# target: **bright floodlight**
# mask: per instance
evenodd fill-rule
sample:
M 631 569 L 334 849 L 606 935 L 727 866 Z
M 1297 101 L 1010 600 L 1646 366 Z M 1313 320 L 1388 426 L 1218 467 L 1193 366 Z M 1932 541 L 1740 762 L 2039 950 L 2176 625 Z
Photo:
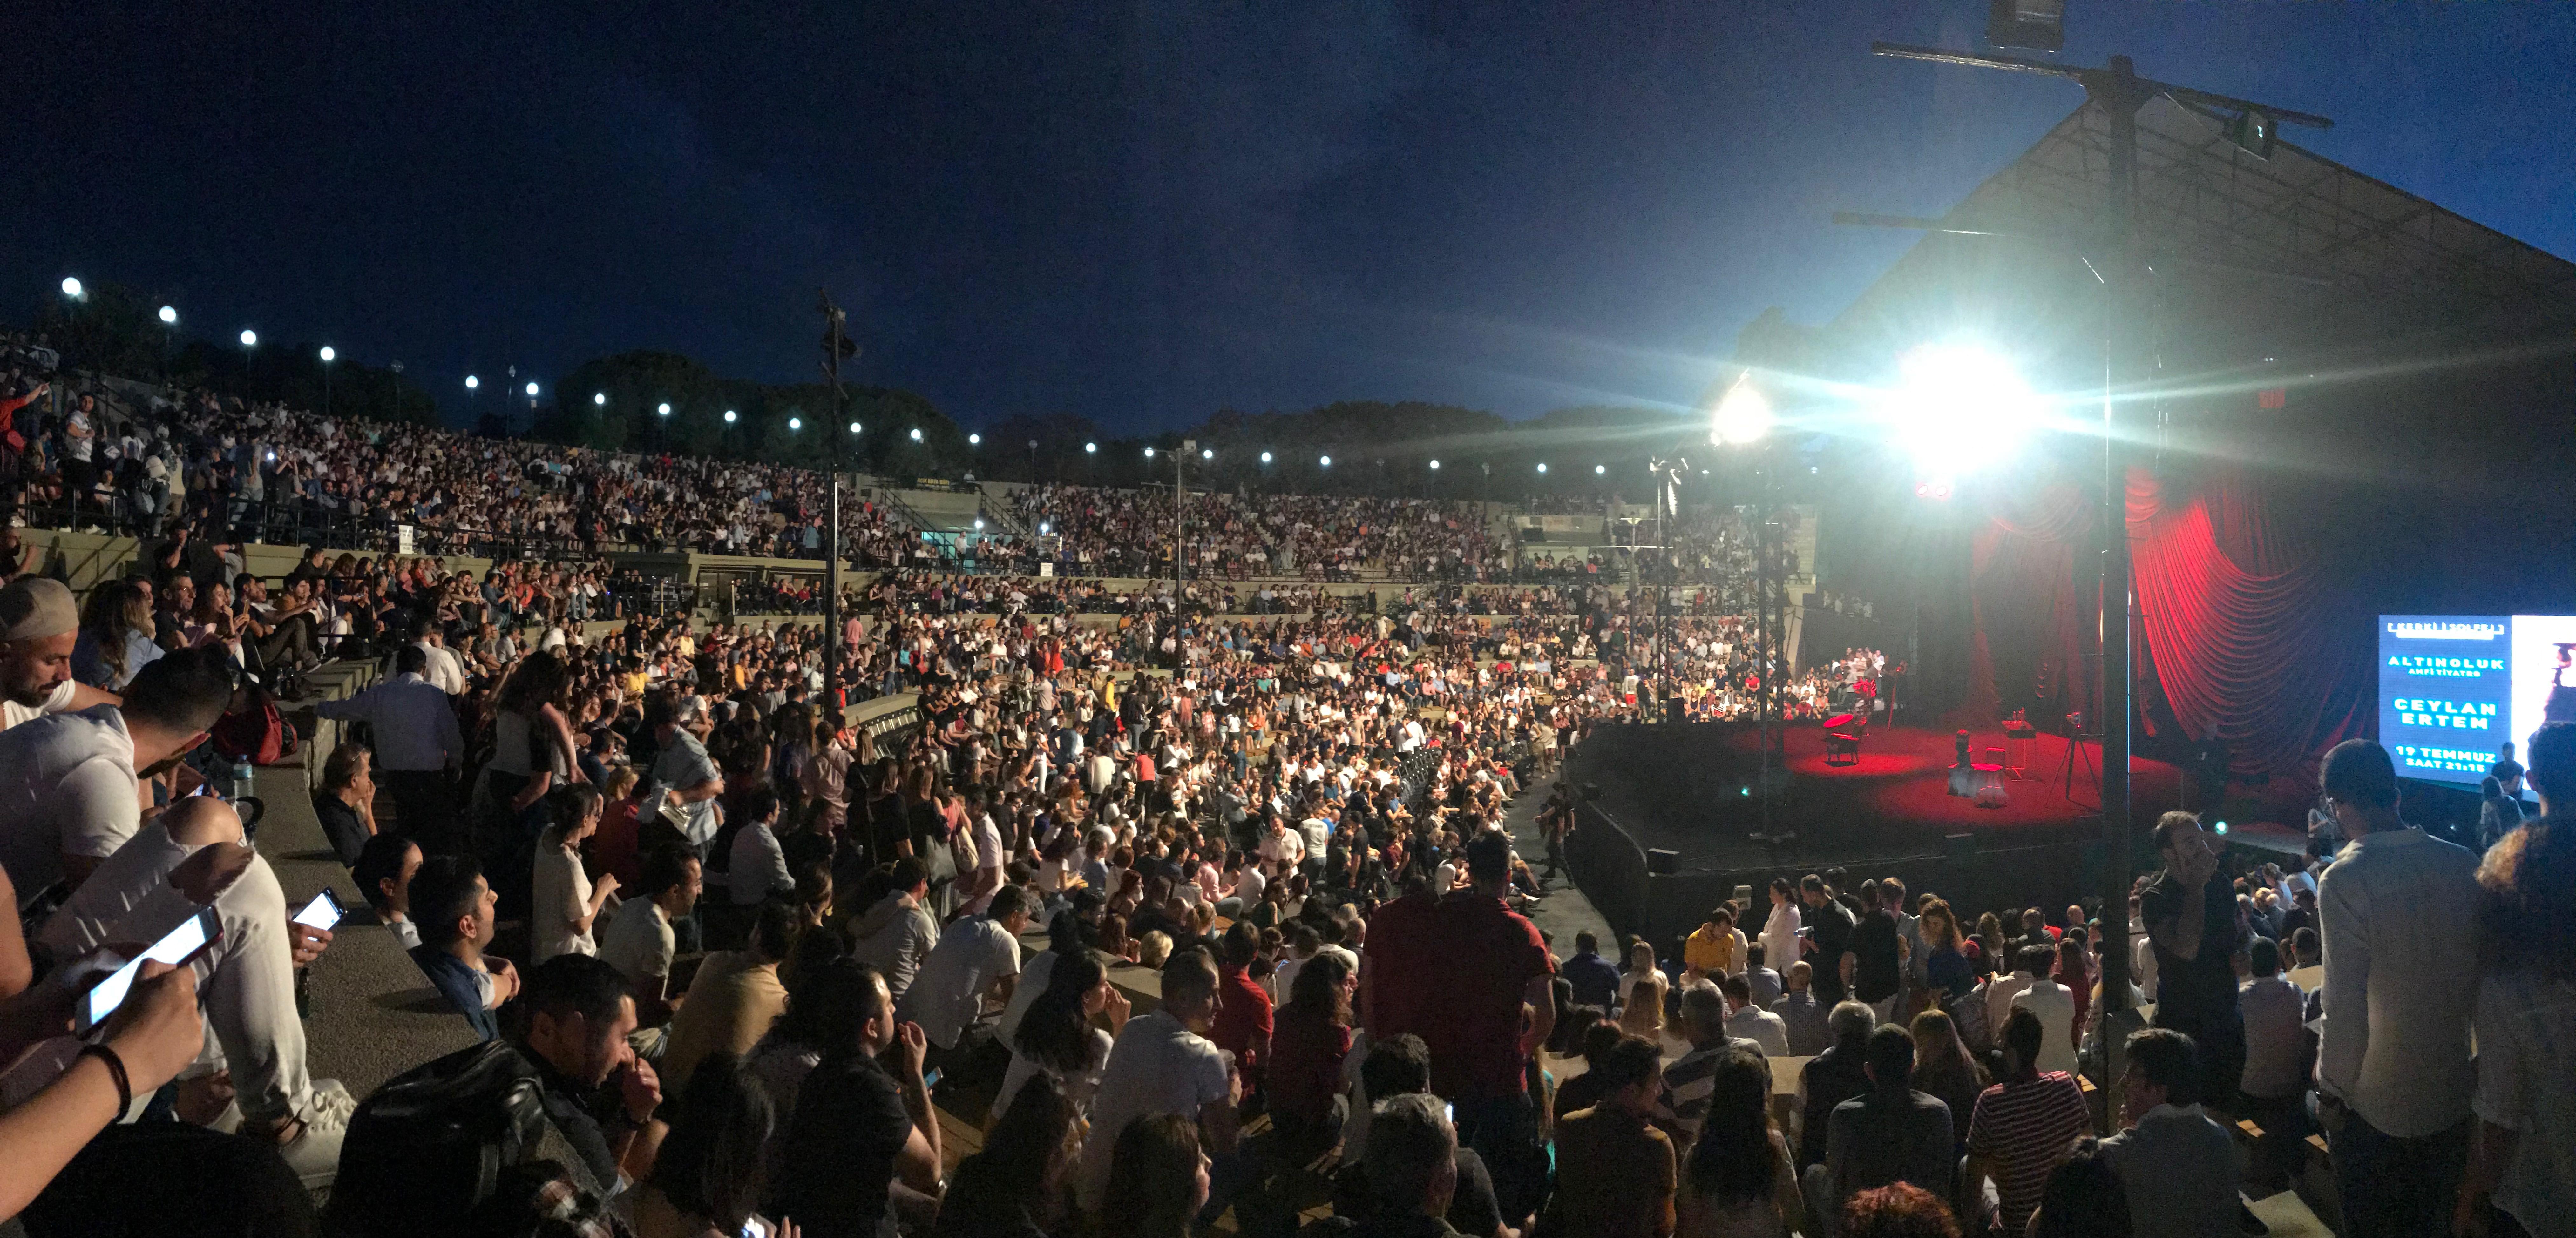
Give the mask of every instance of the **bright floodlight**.
M 801 431 L 802 423 L 800 417 L 791 417 L 788 421 L 788 427 L 791 432 L 797 432 Z
M 1098 449 L 1096 442 L 1086 442 L 1084 450 L 1089 454 L 1096 454 Z
M 724 411 L 723 418 L 724 422 L 728 424 L 734 424 L 737 420 L 737 414 L 735 410 L 728 409 Z
M 980 433 L 970 433 L 967 440 L 970 446 L 979 446 L 981 441 Z
M 1265 465 L 1269 464 L 1273 462 L 1273 454 L 1268 451 L 1263 451 L 1260 456 L 1260 462 Z
M 1712 416 L 1711 441 L 1717 444 L 1742 446 L 1758 442 L 1767 435 L 1777 422 L 1767 399 L 1751 381 L 1749 374 L 1738 379 L 1720 400 Z
M 1329 468 L 1333 462 L 1329 455 L 1324 455 L 1319 458 L 1319 466 Z
M 83 283 L 78 278 L 66 276 L 61 284 L 61 290 L 64 296 L 69 298 L 78 299 L 84 296 L 85 289 Z
M 1897 389 L 1890 395 L 1883 412 L 1893 442 L 1927 474 L 1945 477 L 1967 472 L 2007 454 L 2042 421 L 2042 403 L 2006 360 L 1981 348 L 1967 345 L 1930 345 L 1915 349 L 1901 357 Z
M 973 520 L 973 527 L 980 532 L 985 526 L 985 521 L 979 516 Z
M 337 353 L 333 347 L 326 345 L 321 347 L 318 354 L 321 361 L 328 364 L 336 359 Z
M 525 384 L 524 393 L 532 399 L 538 395 L 539 391 L 539 384 L 533 381 Z
M 862 424 L 857 421 L 853 421 L 848 424 L 848 432 L 852 434 L 858 434 L 862 432 Z
M 258 338 L 255 331 L 249 329 L 245 329 L 239 333 L 239 343 L 246 348 L 255 346 Z
M 1606 475 L 1606 465 L 1596 464 L 1595 471 L 1596 475 Z
M 1042 536 L 1051 533 L 1051 523 L 1046 521 L 1042 521 L 1038 527 L 1038 531 Z
M 1148 446 L 1143 449 L 1143 454 L 1145 458 L 1150 459 L 1154 457 L 1156 453 L 1155 448 Z
M 910 430 L 909 435 L 910 440 L 917 443 L 922 441 L 923 435 L 920 428 L 916 427 Z
M 1536 465 L 1536 472 L 1540 474 L 1545 474 L 1548 470 L 1547 463 L 1541 462 Z
M 475 375 L 469 374 L 464 381 L 465 388 L 471 391 L 479 389 L 479 377 Z
M 1439 470 L 1441 466 L 1440 461 L 1436 459 L 1429 460 L 1428 466 L 1431 470 L 1435 471 Z
M 1213 456 L 1213 449 L 1202 449 L 1201 454 L 1203 460 L 1212 460 Z
M 158 317 L 165 325 L 175 325 L 178 318 L 178 313 L 174 306 L 164 304 L 159 308 Z

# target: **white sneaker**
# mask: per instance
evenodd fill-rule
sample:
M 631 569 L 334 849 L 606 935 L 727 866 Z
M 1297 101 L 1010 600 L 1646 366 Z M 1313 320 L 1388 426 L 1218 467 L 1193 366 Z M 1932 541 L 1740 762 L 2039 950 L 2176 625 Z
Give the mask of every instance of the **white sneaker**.
M 343 1141 L 357 1102 L 338 1080 L 313 1080 L 310 1095 L 299 1113 L 304 1128 L 294 1141 L 280 1147 L 280 1153 L 308 1190 L 326 1190 L 335 1179 Z

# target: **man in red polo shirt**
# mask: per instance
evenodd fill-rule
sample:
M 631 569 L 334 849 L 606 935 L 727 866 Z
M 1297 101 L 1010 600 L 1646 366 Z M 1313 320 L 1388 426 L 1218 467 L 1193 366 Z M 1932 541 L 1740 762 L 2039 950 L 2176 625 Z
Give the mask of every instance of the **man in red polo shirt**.
M 1232 1053 L 1247 1090 L 1257 1085 L 1260 1062 L 1267 1055 L 1274 1024 L 1273 999 L 1248 974 L 1248 966 L 1258 954 L 1261 936 L 1249 923 L 1237 920 L 1221 938 L 1217 1004 L 1209 1039 L 1221 1049 Z
M 1378 1039 L 1408 1032 L 1421 1037 L 1430 1051 L 1433 1090 L 1453 1103 L 1460 1142 L 1476 1149 L 1489 1165 L 1506 1215 L 1520 1216 L 1536 1204 L 1546 1173 L 1533 1100 L 1526 1087 L 1528 1061 L 1553 1026 L 1553 961 L 1536 927 L 1503 903 L 1509 887 L 1510 840 L 1499 831 L 1483 830 L 1464 847 L 1471 885 L 1444 898 L 1422 918 L 1384 927 L 1374 924 L 1368 938 L 1378 996 L 1398 995 L 1390 1010 L 1371 1014 L 1371 1034 Z

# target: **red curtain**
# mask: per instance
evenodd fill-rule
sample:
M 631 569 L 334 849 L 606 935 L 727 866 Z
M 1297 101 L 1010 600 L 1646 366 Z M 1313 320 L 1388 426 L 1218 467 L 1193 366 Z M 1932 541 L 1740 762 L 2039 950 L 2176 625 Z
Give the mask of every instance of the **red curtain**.
M 2138 664 L 2190 737 L 2206 737 L 2213 728 L 2228 741 L 2236 772 L 2313 779 L 2315 759 L 2336 741 L 2365 733 L 2372 688 L 2368 625 L 2355 618 L 2315 549 L 2268 513 L 2261 488 L 2239 470 L 2215 462 L 2185 477 L 2132 470 L 2125 498 L 2144 653 Z M 1998 508 L 1975 542 L 1971 585 L 1975 644 L 1968 713 L 1989 721 L 2006 700 L 2091 700 L 2081 655 L 2090 648 L 2093 601 L 2089 577 L 2080 596 L 2074 567 L 2093 547 L 2094 504 L 2085 488 L 2059 483 L 2019 506 Z

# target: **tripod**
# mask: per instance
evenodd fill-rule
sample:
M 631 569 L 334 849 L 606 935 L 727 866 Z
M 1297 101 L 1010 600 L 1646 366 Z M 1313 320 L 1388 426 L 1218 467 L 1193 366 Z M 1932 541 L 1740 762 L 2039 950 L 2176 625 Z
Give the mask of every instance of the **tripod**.
M 2068 736 L 2065 756 L 2061 764 L 2061 794 L 2073 804 L 2072 787 L 2080 764 L 2088 782 L 2098 788 L 2100 777 L 2098 758 L 2085 745 L 2087 741 L 2099 743 L 2103 737 L 2098 733 L 2085 733 L 2079 729 Z

